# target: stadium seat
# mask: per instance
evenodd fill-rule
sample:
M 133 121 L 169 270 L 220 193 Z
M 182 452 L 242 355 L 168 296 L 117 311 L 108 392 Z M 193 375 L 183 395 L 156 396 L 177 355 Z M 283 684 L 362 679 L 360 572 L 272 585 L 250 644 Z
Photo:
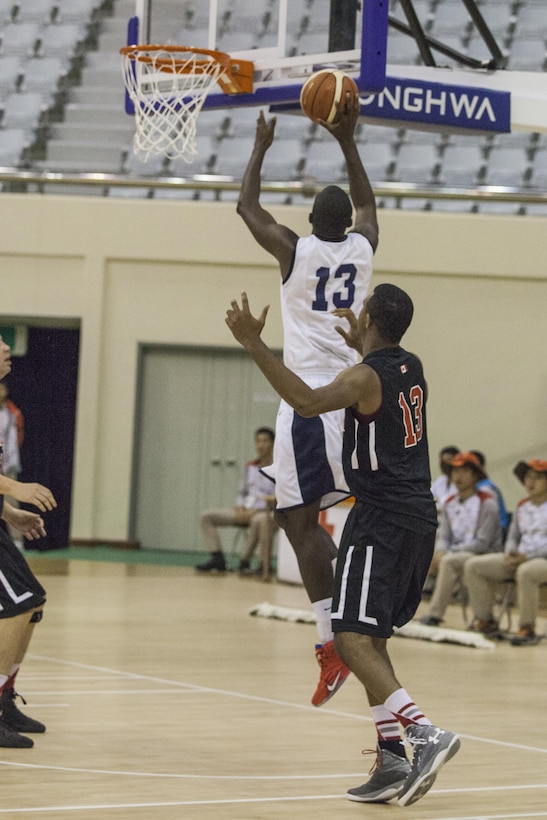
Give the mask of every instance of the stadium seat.
M 432 182 L 440 163 L 438 151 L 434 144 L 422 144 L 418 143 L 402 145 L 397 154 L 391 179 L 401 182 L 410 182 L 427 184 Z
M 530 184 L 537 188 L 544 190 L 547 188 L 547 151 L 539 151 L 534 160 L 534 164 Z
M 19 0 L 13 4 L 16 10 L 15 15 L 15 19 L 17 23 L 29 22 L 44 23 L 52 21 L 57 5 L 57 0 Z
M 312 177 L 322 182 L 326 182 L 335 183 L 342 178 L 345 168 L 343 157 L 339 149 L 330 141 L 320 141 L 310 143 L 305 154 L 306 161 L 304 170 L 307 177 Z
M 233 139 L 225 139 L 221 141 L 215 149 L 216 159 L 214 166 L 214 173 L 216 174 L 232 176 L 239 179 L 243 175 L 253 148 L 254 142 L 254 134 L 253 136 L 241 137 Z
M 305 164 L 304 150 L 300 139 L 289 138 L 287 139 L 277 139 L 269 149 L 264 162 L 262 170 L 262 177 L 266 180 L 290 180 L 302 177 L 302 170 Z M 333 155 L 337 148 L 333 144 L 332 149 Z
M 519 7 L 516 17 L 515 30 L 515 36 L 524 39 L 529 36 L 534 37 L 540 35 L 547 36 L 547 15 L 544 3 L 535 5 L 528 5 L 524 4 Z
M 530 203 L 525 205 L 525 211 L 527 216 L 547 217 L 547 202 L 543 203 Z
M 371 142 L 362 147 L 362 155 L 367 173 L 371 180 L 378 181 L 386 181 L 391 179 L 391 174 L 394 168 L 395 158 L 395 154 L 390 144 L 387 142 Z
M 38 166 L 53 170 L 83 173 L 87 171 L 102 173 L 119 173 L 121 169 L 124 151 L 122 145 L 116 145 L 81 142 L 59 141 L 49 141 L 47 148 L 47 159 L 37 163 Z
M 471 18 L 466 8 L 460 0 L 442 0 L 436 7 L 431 18 L 431 25 L 429 33 L 434 37 L 444 41 L 443 35 L 449 33 L 459 33 L 469 29 L 472 24 Z
M 444 184 L 451 185 L 475 185 L 479 183 L 485 168 L 485 161 L 483 153 L 479 145 L 471 143 L 467 145 L 448 145 L 443 154 L 439 176 L 439 181 Z
M 242 51 L 246 51 L 257 47 L 258 43 L 258 32 L 244 28 L 242 29 L 231 29 L 219 34 L 217 44 L 219 49 L 228 53 L 232 53 Z
M 17 56 L 12 56 L 8 57 L 0 57 L 0 96 L 4 96 L 9 93 L 15 91 L 23 76 L 23 68 L 24 60 Z
M 480 201 L 476 212 L 481 214 L 504 215 L 518 215 L 521 207 L 520 203 L 508 202 L 484 201 Z
M 436 212 L 457 213 L 470 213 L 473 203 L 466 199 L 437 199 L 431 201 L 432 210 Z
M 30 59 L 24 65 L 22 87 L 25 92 L 34 92 L 39 91 L 43 93 L 47 93 L 50 97 L 54 96 L 60 81 L 66 76 L 68 69 L 67 61 L 60 57 L 45 57 Z
M 14 0 L 0 0 L 0 25 L 4 25 L 9 22 L 13 20 L 14 16 L 15 8 Z
M 540 71 L 544 70 L 547 56 L 545 38 L 542 36 L 532 38 L 530 37 L 520 40 L 514 40 L 511 46 L 509 55 L 508 68 L 514 71 L 521 70 Z
M 80 24 L 74 23 L 68 23 L 60 24 L 52 24 L 44 28 L 40 33 L 39 44 L 37 50 L 38 56 L 53 57 L 70 58 L 82 44 L 85 37 L 85 31 Z
M 90 21 L 94 12 L 98 9 L 101 4 L 101 0 L 57 0 L 57 20 L 66 23 L 77 23 L 82 24 Z
M 166 176 L 168 161 L 165 157 L 158 155 L 151 155 L 146 162 L 137 155 L 130 146 L 122 171 L 130 176 Z
M 27 133 L 24 129 L 10 129 L 0 130 L 0 166 L 7 167 L 18 166 L 25 151 L 29 146 L 31 141 Z
M 404 34 L 395 32 L 390 32 L 388 37 L 387 48 L 387 63 L 406 65 L 416 64 L 419 58 L 419 52 L 418 47 L 413 38 Z
M 519 187 L 526 183 L 531 170 L 530 160 L 527 152 L 524 148 L 514 147 L 499 147 L 492 150 L 487 160 L 484 184 Z
M 215 159 L 218 143 L 214 138 L 206 134 L 197 134 L 196 141 L 197 155 L 193 158 L 192 162 L 186 162 L 181 158 L 174 158 L 169 161 L 166 173 L 171 176 L 189 177 L 195 174 L 204 174 L 219 173 L 216 169 L 212 170 L 215 166 Z
M 39 36 L 41 31 L 41 25 L 35 23 L 11 23 L 5 26 L 0 34 L 0 54 L 6 56 L 13 56 L 28 57 L 34 54 Z
M 29 92 L 27 93 L 12 93 L 3 102 L 1 108 L 1 125 L 5 128 L 18 128 L 32 131 L 39 125 L 41 119 L 48 109 L 44 95 L 38 92 Z

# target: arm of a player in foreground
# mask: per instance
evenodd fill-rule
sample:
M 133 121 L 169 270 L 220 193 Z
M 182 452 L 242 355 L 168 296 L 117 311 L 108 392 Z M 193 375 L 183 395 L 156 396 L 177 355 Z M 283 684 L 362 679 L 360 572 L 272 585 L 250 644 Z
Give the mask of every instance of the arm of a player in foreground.
M 250 312 L 247 295 L 243 292 L 241 309 L 235 299 L 231 304 L 231 309 L 227 310 L 226 322 L 235 338 L 249 353 L 270 383 L 282 398 L 286 401 L 303 417 L 312 417 L 327 412 L 357 405 L 363 413 L 373 412 L 379 405 L 375 381 L 379 379 L 372 369 L 363 365 L 348 368 L 340 374 L 329 384 L 319 388 L 312 389 L 286 366 L 267 346 L 262 340 L 260 335 L 265 324 L 268 308 L 264 308 L 259 318 L 255 318 Z
M 2 517 L 8 525 L 16 529 L 25 536 L 28 540 L 36 540 L 47 535 L 45 528 L 44 522 L 40 515 L 26 510 L 15 508 L 8 502 L 4 501 Z
M 12 497 L 21 502 L 35 506 L 42 512 L 48 511 L 57 507 L 57 503 L 51 491 L 46 487 L 37 483 L 23 483 L 9 478 L 5 476 L 0 475 L 0 494 L 7 495 Z
M 375 252 L 378 245 L 379 230 L 377 218 L 375 197 L 356 144 L 354 134 L 355 128 L 360 112 L 360 104 L 358 98 L 354 107 L 349 109 L 338 105 L 339 115 L 335 123 L 331 124 L 322 121 L 321 125 L 327 129 L 338 141 L 345 158 L 348 175 L 350 195 L 356 213 L 354 226 L 351 230 L 362 234 L 368 239 Z
M 257 242 L 278 260 L 282 276 L 286 275 L 290 268 L 298 236 L 286 226 L 278 224 L 272 215 L 260 205 L 260 177 L 262 165 L 266 153 L 273 141 L 276 120 L 275 116 L 267 122 L 261 109 L 258 117 L 255 141 L 251 156 L 242 180 L 237 208 L 237 212 L 241 216 Z

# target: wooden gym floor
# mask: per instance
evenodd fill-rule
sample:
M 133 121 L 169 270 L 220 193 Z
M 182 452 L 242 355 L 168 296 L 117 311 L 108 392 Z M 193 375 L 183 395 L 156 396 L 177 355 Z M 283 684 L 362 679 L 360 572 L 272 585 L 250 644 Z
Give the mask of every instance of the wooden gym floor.
M 47 561 L 40 561 L 38 572 L 50 595 L 43 622 L 38 626 L 17 685 L 27 701 L 26 712 L 47 724 L 47 734 L 34 736 L 36 746 L 29 750 L 2 749 L 0 756 L 0 816 L 76 820 L 215 818 L 226 820 L 365 818 L 407 817 L 422 820 L 455 820 L 547 817 L 547 721 L 545 709 L 547 640 L 531 648 L 515 648 L 503 642 L 488 650 L 396 637 L 389 643 L 399 678 L 433 722 L 461 733 L 462 750 L 442 771 L 430 793 L 412 807 L 352 803 L 344 797 L 345 789 L 364 783 L 375 756 L 361 756 L 361 750 L 374 748 L 375 734 L 361 688 L 352 676 L 327 706 L 315 710 L 309 702 L 318 677 L 313 652 L 316 627 L 249 616 L 249 608 L 263 601 L 300 609 L 308 607 L 302 588 L 227 575 L 223 577 L 198 576 L 189 568 L 70 561 L 50 564 L 53 574 L 46 574 Z M 452 607 L 446 625 L 463 627 L 460 609 Z

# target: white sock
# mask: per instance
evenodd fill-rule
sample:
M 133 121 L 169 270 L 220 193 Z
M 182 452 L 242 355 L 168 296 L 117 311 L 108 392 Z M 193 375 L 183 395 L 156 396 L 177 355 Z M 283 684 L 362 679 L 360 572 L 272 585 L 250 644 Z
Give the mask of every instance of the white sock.
M 317 629 L 320 643 L 324 644 L 333 639 L 333 633 L 331 623 L 332 597 L 315 602 L 312 603 L 312 607 L 317 619 Z
M 5 675 L 0 674 L 0 690 L 1 690 L 10 677 Z

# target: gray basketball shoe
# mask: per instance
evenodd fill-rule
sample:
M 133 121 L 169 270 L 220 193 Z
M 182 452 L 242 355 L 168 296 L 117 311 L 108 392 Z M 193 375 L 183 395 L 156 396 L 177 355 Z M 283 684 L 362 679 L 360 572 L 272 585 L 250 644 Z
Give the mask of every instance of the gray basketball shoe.
M 371 770 L 371 778 L 361 786 L 347 791 L 346 795 L 350 800 L 358 802 L 387 802 L 399 794 L 411 769 L 411 765 L 408 760 L 385 749 L 378 749 L 376 761 Z
M 441 767 L 457 753 L 461 745 L 459 737 L 454 733 L 429 725 L 409 725 L 406 730 L 407 739 L 413 747 L 413 754 L 411 770 L 398 798 L 399 805 L 406 806 L 413 804 L 427 793 L 433 784 Z

